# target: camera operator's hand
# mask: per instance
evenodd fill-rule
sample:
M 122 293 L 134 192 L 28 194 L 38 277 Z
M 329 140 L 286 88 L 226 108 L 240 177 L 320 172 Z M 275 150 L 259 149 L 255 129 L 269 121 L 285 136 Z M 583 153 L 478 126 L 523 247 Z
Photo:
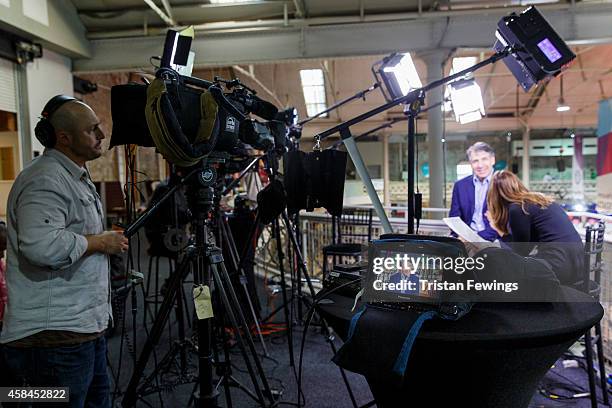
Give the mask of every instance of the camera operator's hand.
M 86 255 L 96 252 L 99 252 L 107 254 L 118 254 L 124 252 L 128 249 L 128 239 L 119 231 L 108 231 L 97 235 L 90 235 L 86 236 L 88 244 Z

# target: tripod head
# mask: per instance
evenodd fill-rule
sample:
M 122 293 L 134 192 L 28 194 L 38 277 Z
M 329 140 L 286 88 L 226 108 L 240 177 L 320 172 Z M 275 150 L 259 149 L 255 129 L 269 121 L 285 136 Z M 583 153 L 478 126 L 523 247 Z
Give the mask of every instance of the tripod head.
M 186 176 L 181 178 L 156 202 L 131 224 L 125 227 L 124 231 L 124 235 L 129 238 L 137 233 L 143 226 L 159 209 L 167 200 L 171 198 L 178 189 L 187 187 L 189 202 L 194 219 L 200 217 L 204 217 L 213 210 L 215 194 L 214 187 L 218 179 L 218 166 L 228 160 L 230 154 L 223 152 L 213 152 L 190 169 Z

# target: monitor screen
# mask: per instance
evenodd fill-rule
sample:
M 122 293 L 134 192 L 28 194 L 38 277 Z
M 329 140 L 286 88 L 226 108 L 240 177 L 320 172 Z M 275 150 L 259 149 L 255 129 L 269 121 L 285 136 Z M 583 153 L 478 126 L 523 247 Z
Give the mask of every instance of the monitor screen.
M 561 54 L 548 38 L 543 39 L 545 40 L 540 41 L 537 45 L 538 47 L 544 54 L 551 63 L 553 63 L 562 58 Z
M 376 278 L 375 289 L 400 295 L 409 295 L 426 300 L 435 300 L 439 297 L 437 291 L 433 290 L 435 282 L 443 282 L 443 272 L 440 258 L 434 257 L 428 257 L 421 253 L 412 253 L 389 250 L 382 250 L 376 255 L 381 259 L 392 259 L 396 261 L 393 267 L 384 269 Z

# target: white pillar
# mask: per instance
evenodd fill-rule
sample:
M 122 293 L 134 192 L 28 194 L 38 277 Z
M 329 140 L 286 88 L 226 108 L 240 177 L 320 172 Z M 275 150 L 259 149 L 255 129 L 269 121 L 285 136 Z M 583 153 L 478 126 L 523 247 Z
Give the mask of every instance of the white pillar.
M 443 208 L 444 187 L 444 177 L 443 146 L 441 140 L 443 136 L 443 122 L 444 118 L 441 105 L 427 111 L 428 119 L 428 130 L 427 141 L 429 156 L 429 207 L 439 208 Z M 427 84 L 444 77 L 443 65 L 446 57 L 448 55 L 446 50 L 438 50 L 422 56 L 427 65 Z M 427 92 L 426 97 L 425 106 L 432 106 L 443 101 L 444 87 L 440 86 Z

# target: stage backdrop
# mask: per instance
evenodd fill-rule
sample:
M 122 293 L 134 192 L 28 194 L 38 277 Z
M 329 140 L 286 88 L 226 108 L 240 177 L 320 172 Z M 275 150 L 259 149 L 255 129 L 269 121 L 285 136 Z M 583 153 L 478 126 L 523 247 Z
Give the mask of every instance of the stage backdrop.
M 612 214 L 612 98 L 600 101 L 599 105 L 598 126 L 597 137 L 598 135 L 597 162 L 597 187 L 598 199 L 597 206 L 600 213 Z

